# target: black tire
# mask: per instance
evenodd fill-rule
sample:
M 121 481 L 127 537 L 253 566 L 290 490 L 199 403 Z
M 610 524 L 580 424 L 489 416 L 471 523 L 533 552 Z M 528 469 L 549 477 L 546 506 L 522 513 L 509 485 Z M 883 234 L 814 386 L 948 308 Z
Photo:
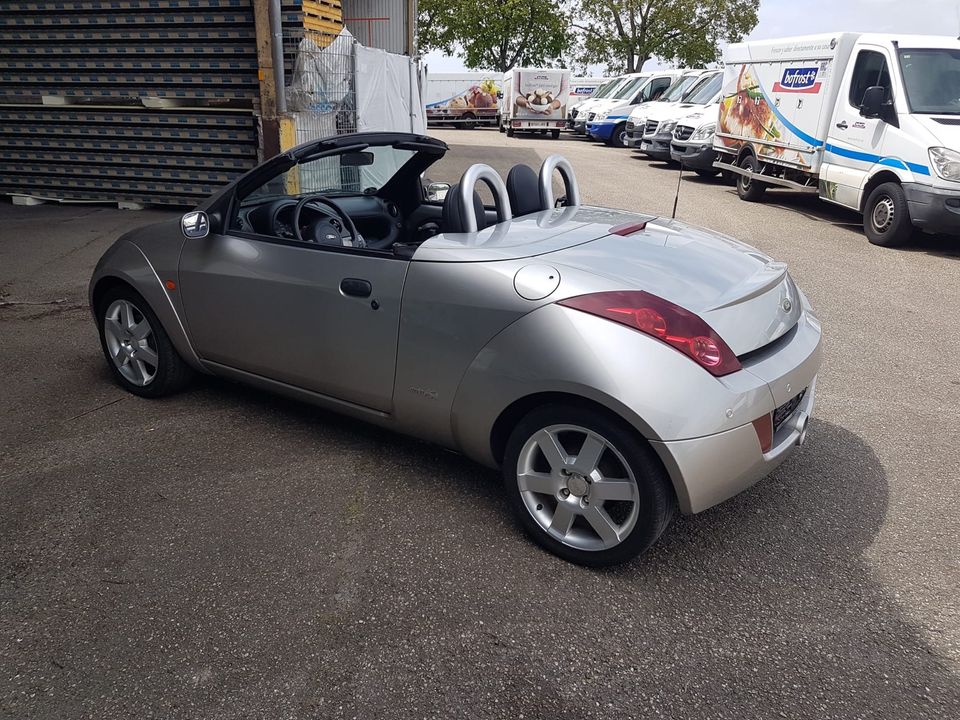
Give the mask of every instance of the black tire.
M 471 130 L 475 128 L 477 124 L 477 120 L 475 115 L 471 113 L 466 113 L 461 116 L 461 122 L 458 126 L 463 129 Z
M 625 136 L 626 138 L 626 123 L 619 123 L 614 129 L 610 136 L 606 141 L 607 145 L 619 147 L 626 147 Z
M 695 173 L 700 177 L 705 178 L 713 178 L 717 176 L 718 172 L 716 169 L 695 169 Z
M 157 398 L 174 394 L 187 386 L 195 374 L 194 370 L 184 362 L 175 349 L 158 318 L 144 298 L 129 286 L 123 285 L 112 288 L 99 299 L 96 309 L 96 316 L 102 351 L 109 367 L 119 385 L 130 393 L 147 398 Z M 154 377 L 145 385 L 136 384 L 124 376 L 112 358 L 105 331 L 105 317 L 108 310 L 118 301 L 125 301 L 131 304 L 139 315 L 148 322 L 151 332 L 146 341 L 156 355 L 157 361 Z
M 646 441 L 622 421 L 597 410 L 569 405 L 550 405 L 534 409 L 517 424 L 507 443 L 503 465 L 503 478 L 506 492 L 517 519 L 533 540 L 550 552 L 570 562 L 593 567 L 611 566 L 628 561 L 643 552 L 659 539 L 676 513 L 676 500 L 670 480 L 658 457 Z M 548 533 L 533 516 L 534 511 L 545 507 L 539 503 L 532 509 L 527 507 L 518 482 L 519 464 L 525 447 L 538 431 L 558 425 L 574 425 L 600 435 L 614 451 L 604 450 L 600 458 L 629 468 L 636 482 L 638 502 L 629 502 L 628 518 L 636 510 L 635 521 L 628 534 L 615 545 L 602 549 L 581 549 L 560 541 Z M 553 504 L 553 515 L 560 503 L 559 496 L 526 494 L 530 502 Z M 574 520 L 571 530 L 585 537 L 592 532 L 585 520 Z M 562 488 L 557 492 L 566 494 L 564 502 L 583 503 L 592 496 L 581 497 Z M 623 507 L 610 508 L 609 501 L 595 501 L 594 505 L 611 517 Z M 595 484 L 589 483 L 585 487 L 596 488 Z
M 497 126 L 500 133 L 504 133 L 506 130 L 506 129 L 502 124 Z
M 510 127 L 506 128 L 506 133 L 507 137 L 514 137 L 515 133 L 514 128 Z
M 767 187 L 765 183 L 743 175 L 737 175 L 737 192 L 739 197 L 743 200 L 750 202 L 756 202 L 761 200 Z M 740 167 L 751 172 L 759 172 L 759 163 L 752 154 L 747 154 L 740 163 Z
M 863 221 L 865 233 L 870 243 L 884 247 L 895 247 L 903 245 L 910 241 L 914 231 L 905 194 L 899 183 L 887 182 L 876 187 L 870 194 L 864 207 Z
M 737 182 L 738 175 L 732 171 L 724 169 L 725 170 L 721 170 L 721 178 L 724 183 L 731 186 L 735 186 Z
M 551 131 L 551 135 L 553 140 L 559 139 L 562 132 L 558 129 L 556 129 Z

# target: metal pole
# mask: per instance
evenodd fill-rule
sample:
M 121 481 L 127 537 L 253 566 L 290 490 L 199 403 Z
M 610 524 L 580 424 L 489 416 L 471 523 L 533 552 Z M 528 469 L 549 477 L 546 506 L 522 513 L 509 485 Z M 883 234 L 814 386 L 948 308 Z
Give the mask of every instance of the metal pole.
M 269 11 L 269 21 L 272 38 L 272 56 L 276 98 L 276 107 L 278 115 L 286 114 L 287 110 L 285 91 L 285 81 L 283 47 L 283 36 L 281 6 L 281 0 L 270 0 Z

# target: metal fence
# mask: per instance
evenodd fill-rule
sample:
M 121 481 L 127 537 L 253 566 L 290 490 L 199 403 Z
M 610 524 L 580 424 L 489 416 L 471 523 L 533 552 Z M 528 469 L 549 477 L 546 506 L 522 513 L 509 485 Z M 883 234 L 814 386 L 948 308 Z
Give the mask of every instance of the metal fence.
M 285 28 L 283 35 L 286 95 L 288 111 L 295 116 L 297 145 L 313 140 L 357 131 L 356 59 L 358 42 L 348 35 L 335 35 L 299 28 Z

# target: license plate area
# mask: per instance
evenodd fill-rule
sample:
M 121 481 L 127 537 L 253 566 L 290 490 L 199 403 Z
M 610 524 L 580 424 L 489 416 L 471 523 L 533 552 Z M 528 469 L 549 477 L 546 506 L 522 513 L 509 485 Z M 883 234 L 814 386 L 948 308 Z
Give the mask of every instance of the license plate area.
M 807 391 L 805 388 L 803 391 L 785 403 L 775 409 L 773 416 L 773 424 L 775 433 L 791 418 L 800 405 Z

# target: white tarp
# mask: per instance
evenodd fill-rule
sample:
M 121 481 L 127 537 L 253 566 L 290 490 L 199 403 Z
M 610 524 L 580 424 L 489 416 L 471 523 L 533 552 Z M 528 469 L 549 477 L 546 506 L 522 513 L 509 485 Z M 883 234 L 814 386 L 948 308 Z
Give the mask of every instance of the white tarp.
M 425 116 L 417 63 L 411 58 L 361 46 L 345 28 L 326 48 L 320 48 L 308 35 L 299 43 L 292 81 L 287 90 L 287 107 L 297 115 L 298 141 L 335 134 L 337 130 L 336 116 L 339 112 L 341 132 L 351 130 L 355 89 L 356 131 L 384 131 L 425 132 Z
M 425 133 L 425 116 L 416 63 L 409 57 L 391 54 L 381 50 L 357 46 L 357 115 L 358 131 L 395 131 Z

